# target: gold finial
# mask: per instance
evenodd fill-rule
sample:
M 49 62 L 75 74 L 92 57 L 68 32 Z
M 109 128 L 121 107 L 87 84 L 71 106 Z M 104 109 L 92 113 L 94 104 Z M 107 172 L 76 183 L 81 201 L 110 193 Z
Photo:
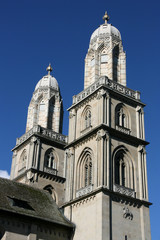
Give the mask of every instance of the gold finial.
M 48 75 L 50 75 L 50 73 L 51 73 L 53 69 L 52 68 L 50 63 L 46 70 L 48 71 Z
M 103 19 L 105 22 L 106 25 L 108 20 L 109 22 L 110 17 L 108 15 L 106 10 L 104 17 L 103 15 Z

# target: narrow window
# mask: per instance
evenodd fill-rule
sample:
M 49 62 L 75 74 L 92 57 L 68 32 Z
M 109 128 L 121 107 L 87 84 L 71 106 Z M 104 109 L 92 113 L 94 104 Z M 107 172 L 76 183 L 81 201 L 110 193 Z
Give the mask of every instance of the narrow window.
M 108 55 L 107 54 L 103 54 L 102 56 L 101 54 L 101 63 L 107 63 L 108 61 Z
M 88 165 L 86 163 L 85 168 L 85 188 L 88 184 Z
M 120 184 L 120 180 L 119 182 L 120 179 L 119 174 L 119 161 L 116 161 L 115 172 L 115 183 L 119 185 Z
M 86 113 L 85 118 L 85 127 L 87 128 L 91 126 L 91 112 L 89 109 Z
M 84 168 L 85 174 L 85 187 L 86 187 L 92 184 L 92 162 L 90 156 L 88 156 L 86 157 L 85 170 Z
M 122 163 L 122 186 L 125 186 L 125 165 L 126 164 Z

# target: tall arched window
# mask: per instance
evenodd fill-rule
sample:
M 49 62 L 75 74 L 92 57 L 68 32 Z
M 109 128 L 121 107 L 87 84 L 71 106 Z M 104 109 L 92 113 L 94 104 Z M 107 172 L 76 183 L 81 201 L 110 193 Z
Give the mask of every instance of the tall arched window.
M 120 153 L 117 153 L 115 160 L 115 183 L 119 185 L 125 186 L 125 174 L 126 176 L 125 172 L 126 168 L 125 170 L 124 156 L 123 152 L 118 152 Z
M 93 155 L 91 149 L 87 148 L 82 152 L 77 165 L 77 190 L 83 188 L 90 186 L 93 184 L 93 160 L 92 162 Z
M 57 158 L 55 154 L 53 149 L 48 149 L 45 154 L 45 158 L 44 165 L 46 168 L 57 170 Z
M 87 128 L 91 126 L 91 111 L 89 110 L 87 110 L 85 116 L 85 127 Z
M 84 109 L 81 116 L 81 130 L 82 132 L 88 129 L 90 129 L 91 126 L 92 128 L 92 115 L 91 106 L 87 105 Z
M 126 108 L 123 104 L 118 104 L 115 110 L 115 122 L 117 126 L 123 127 L 125 128 L 129 128 L 129 118 Z
M 85 184 L 85 187 L 91 185 L 92 183 L 92 160 L 90 156 L 91 155 L 88 155 L 85 160 L 85 166 L 84 173 L 85 171 L 84 179 L 85 181 L 84 180 Z
M 114 156 L 114 179 L 113 183 L 118 185 L 129 188 L 134 189 L 134 170 L 133 163 L 131 159 L 131 157 L 128 153 L 127 149 L 123 147 L 120 147 L 119 150 L 115 151 Z

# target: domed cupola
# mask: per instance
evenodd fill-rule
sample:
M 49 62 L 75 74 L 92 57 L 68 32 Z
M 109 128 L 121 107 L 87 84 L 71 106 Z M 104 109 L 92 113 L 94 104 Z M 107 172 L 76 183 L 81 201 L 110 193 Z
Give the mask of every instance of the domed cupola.
M 52 68 L 50 64 L 49 65 L 47 69 L 48 73 L 46 76 L 45 76 L 40 80 L 39 81 L 36 86 L 35 89 L 35 91 L 39 88 L 49 87 L 54 89 L 58 91 L 59 89 L 58 83 L 56 79 L 52 76 L 51 76 L 50 72 L 51 74 Z
M 48 75 L 44 76 L 37 84 L 30 103 L 28 110 L 27 122 L 26 131 L 27 132 L 35 125 L 40 125 L 40 126 L 45 128 L 50 129 L 58 133 L 62 133 L 63 113 L 63 105 L 57 80 L 51 75 L 52 69 L 51 65 L 49 65 L 47 69 L 48 73 Z
M 104 20 L 104 24 L 100 25 L 92 34 L 90 40 L 90 42 L 88 52 L 86 56 L 85 63 L 85 77 L 84 88 L 88 87 L 90 85 L 96 81 L 102 76 L 106 76 L 110 79 L 120 83 L 123 85 L 126 85 L 126 56 L 124 51 L 123 50 L 121 35 L 118 29 L 107 22 L 110 20 L 106 11 L 105 14 L 103 18 Z

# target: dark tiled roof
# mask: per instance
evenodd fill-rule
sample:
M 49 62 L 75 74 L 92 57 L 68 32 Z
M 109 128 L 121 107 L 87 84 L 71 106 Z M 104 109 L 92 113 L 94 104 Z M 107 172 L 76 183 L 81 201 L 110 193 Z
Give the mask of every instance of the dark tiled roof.
M 59 210 L 58 207 L 52 198 L 51 195 L 43 190 L 20 183 L 6 179 L 0 178 L 0 210 L 4 210 L 10 212 L 19 214 L 47 221 L 58 224 L 64 225 L 68 227 L 73 227 L 72 223 L 69 222 L 63 215 Z

